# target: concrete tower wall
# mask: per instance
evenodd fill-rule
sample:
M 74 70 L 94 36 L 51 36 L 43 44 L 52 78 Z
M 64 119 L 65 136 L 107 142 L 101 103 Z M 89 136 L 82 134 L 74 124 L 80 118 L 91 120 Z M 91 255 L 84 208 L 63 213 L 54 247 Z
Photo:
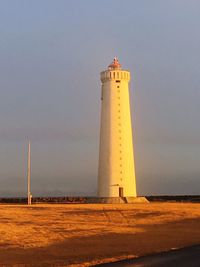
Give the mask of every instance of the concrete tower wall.
M 100 143 L 99 161 L 98 182 L 98 197 L 117 197 L 121 196 L 128 197 L 136 197 L 136 186 L 134 162 L 133 152 L 132 133 L 130 109 L 129 96 L 129 90 L 128 83 L 130 79 L 130 72 L 119 69 L 105 70 L 101 74 L 102 88 L 101 101 L 102 99 L 101 118 Z

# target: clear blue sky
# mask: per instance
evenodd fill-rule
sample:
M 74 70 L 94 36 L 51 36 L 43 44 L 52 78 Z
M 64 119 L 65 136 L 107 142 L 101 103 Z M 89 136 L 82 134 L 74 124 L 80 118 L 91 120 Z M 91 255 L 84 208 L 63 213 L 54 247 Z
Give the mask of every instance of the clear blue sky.
M 130 85 L 138 194 L 142 195 L 149 194 L 200 194 L 200 74 L 200 2 L 196 0 L 150 0 L 125 0 L 103 0 L 99 1 L 89 0 L 58 1 L 46 0 L 0 0 L 0 195 L 9 192 L 20 194 L 26 190 L 26 141 L 27 135 L 32 141 L 32 190 L 34 195 L 57 190 L 66 193 L 72 192 L 90 194 L 96 192 L 100 115 L 100 87 L 99 72 L 105 69 L 114 56 L 118 56 L 123 67 L 130 70 L 132 74 L 132 81 Z

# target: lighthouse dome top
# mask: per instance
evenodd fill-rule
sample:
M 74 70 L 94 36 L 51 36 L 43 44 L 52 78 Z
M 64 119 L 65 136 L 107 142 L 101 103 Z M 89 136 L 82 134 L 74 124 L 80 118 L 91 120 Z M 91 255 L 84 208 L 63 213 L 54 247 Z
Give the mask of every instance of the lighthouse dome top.
M 102 82 L 114 80 L 125 80 L 129 81 L 130 79 L 130 72 L 127 70 L 123 70 L 121 67 L 121 63 L 120 65 L 119 61 L 117 57 L 115 57 L 110 65 L 109 65 L 107 70 L 101 72 L 100 77 Z
M 109 70 L 117 69 L 121 69 L 121 63 L 120 65 L 119 61 L 117 57 L 115 57 L 112 62 L 108 67 Z

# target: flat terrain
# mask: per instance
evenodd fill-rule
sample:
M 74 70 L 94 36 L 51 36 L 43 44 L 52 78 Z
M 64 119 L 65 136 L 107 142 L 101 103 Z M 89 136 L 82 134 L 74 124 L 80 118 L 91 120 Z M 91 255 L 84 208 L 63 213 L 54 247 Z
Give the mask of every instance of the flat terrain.
M 69 205 L 61 204 L 47 204 L 33 205 L 30 207 L 21 205 L 0 205 L 0 266 L 11 266 L 16 263 L 16 266 L 53 266 L 90 266 L 94 264 L 140 256 L 192 245 L 196 244 L 200 244 L 200 204 L 172 203 L 151 203 L 147 204 L 74 204 Z

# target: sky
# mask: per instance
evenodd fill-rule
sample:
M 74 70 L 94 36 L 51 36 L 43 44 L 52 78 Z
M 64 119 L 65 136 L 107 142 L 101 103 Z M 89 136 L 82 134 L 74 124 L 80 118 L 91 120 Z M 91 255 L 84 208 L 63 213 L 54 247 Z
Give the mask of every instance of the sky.
M 138 195 L 200 194 L 200 106 L 199 102 L 200 96 L 200 2 L 196 0 L 124 0 L 103 0 L 99 1 L 89 0 L 0 0 L 0 196 L 16 195 L 21 197 L 26 191 L 27 139 L 31 139 L 31 187 L 33 195 L 95 195 L 97 187 L 98 156 L 100 125 L 100 97 L 101 85 L 99 73 L 107 68 L 114 56 L 118 57 L 123 68 L 130 70 L 132 77 L 130 85 L 132 122 Z

